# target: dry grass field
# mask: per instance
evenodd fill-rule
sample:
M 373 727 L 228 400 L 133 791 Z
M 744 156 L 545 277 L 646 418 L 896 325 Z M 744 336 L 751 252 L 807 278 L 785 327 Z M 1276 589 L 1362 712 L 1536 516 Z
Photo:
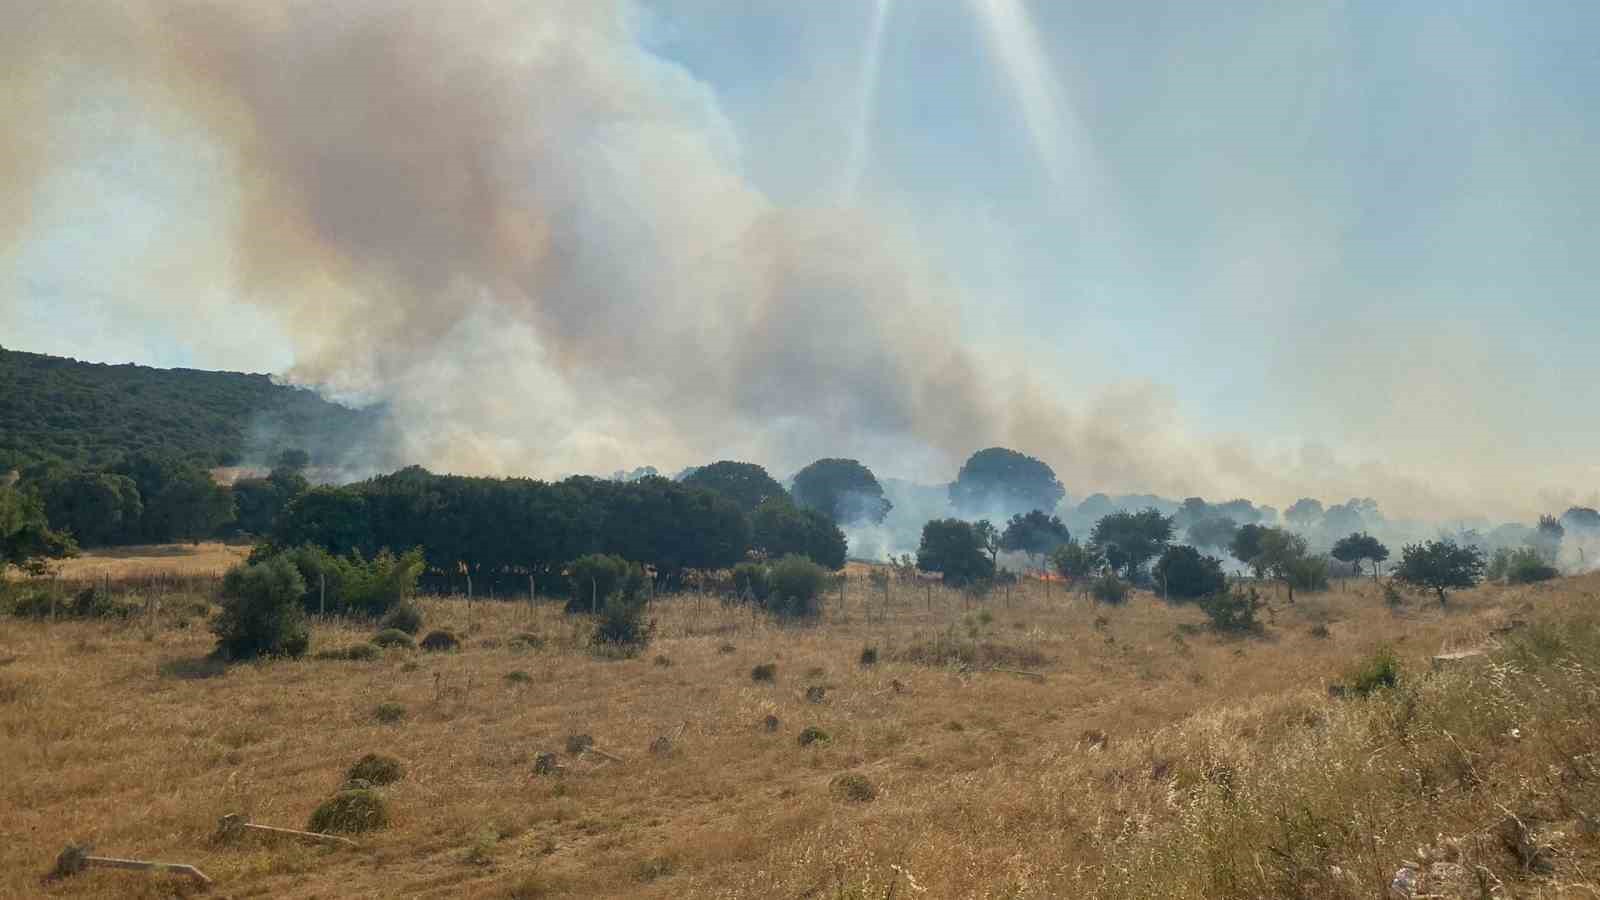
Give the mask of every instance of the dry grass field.
M 1274 604 L 1262 637 L 1214 636 L 1194 606 L 1169 607 L 1145 593 L 1110 608 L 1035 582 L 977 604 L 939 587 L 896 583 L 888 599 L 860 584 L 815 627 L 781 628 L 707 597 L 681 596 L 656 603 L 657 639 L 637 660 L 600 660 L 582 646 L 582 629 L 552 605 L 425 600 L 426 629 L 449 626 L 465 637 L 459 652 L 389 651 L 369 662 L 309 658 L 220 667 L 204 660 L 213 643 L 193 598 L 169 600 L 155 623 L 0 619 L 0 896 L 139 897 L 187 893 L 183 879 L 96 869 L 48 884 L 40 881 L 67 842 L 89 840 L 103 854 L 196 864 L 216 881 L 210 895 L 230 897 L 1225 897 L 1381 897 L 1404 860 L 1451 857 L 1492 896 L 1600 897 L 1600 640 L 1595 629 L 1600 574 L 1526 587 L 1485 587 L 1453 595 L 1448 609 L 1420 596 L 1393 610 L 1370 581 Z M 345 850 L 253 837 L 225 843 L 214 834 L 225 813 L 296 829 L 341 783 L 350 764 L 371 751 L 399 757 L 406 777 L 384 789 L 392 822 Z M 1386 643 L 1400 655 L 1400 686 L 1361 698 L 1332 698 L 1327 688 Z M 366 642 L 371 624 L 328 621 L 315 626 L 312 652 Z M 1490 657 L 1430 671 L 1436 652 L 1490 644 Z M 567 753 L 567 737 L 586 733 L 606 755 Z M 533 773 L 536 754 L 553 751 L 565 768 L 554 776 Z M 399 721 L 378 721 L 380 703 L 404 707 Z M 773 681 L 753 680 L 752 667 L 772 663 Z M 807 726 L 829 736 L 802 746 Z
M 82 551 L 78 556 L 58 563 L 54 569 L 62 579 L 76 581 L 96 581 L 108 577 L 115 580 L 164 576 L 188 577 L 210 575 L 220 576 L 229 568 L 244 560 L 250 554 L 251 546 L 210 541 L 194 544 L 141 545 L 99 548 Z

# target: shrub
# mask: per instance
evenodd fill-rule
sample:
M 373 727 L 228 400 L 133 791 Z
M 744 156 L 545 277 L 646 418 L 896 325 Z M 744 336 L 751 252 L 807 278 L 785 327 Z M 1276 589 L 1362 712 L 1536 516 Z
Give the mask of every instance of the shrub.
M 389 648 L 398 647 L 406 649 L 415 649 L 416 644 L 412 636 L 404 631 L 394 628 L 388 628 L 379 632 L 371 639 L 372 643 L 380 647 Z
M 742 600 L 748 598 L 759 604 L 765 604 L 770 593 L 771 583 L 771 573 L 767 564 L 756 562 L 741 562 L 733 568 L 733 581 L 735 590 Z
M 1262 605 L 1257 589 L 1235 586 L 1201 599 L 1198 603 L 1209 619 L 1214 630 L 1225 633 L 1242 633 L 1258 631 L 1261 627 L 1256 617 L 1256 611 Z
M 565 610 L 569 613 L 599 613 L 607 600 L 614 594 L 620 594 L 629 602 L 636 600 L 644 587 L 643 569 L 619 556 L 602 554 L 590 554 L 577 559 L 568 564 L 569 595 Z
M 1390 646 L 1382 646 L 1371 656 L 1359 663 L 1349 671 L 1346 679 L 1348 691 L 1361 696 L 1366 696 L 1380 689 L 1396 687 L 1400 679 L 1400 666 L 1398 658 Z
M 750 676 L 753 681 L 760 682 L 774 682 L 776 673 L 776 663 L 765 663 L 754 666 L 751 671 Z
M 643 651 L 653 638 L 655 623 L 645 619 L 645 606 L 643 600 L 637 597 L 630 598 L 622 594 L 615 594 L 606 599 L 591 640 L 596 647 L 613 650 L 631 657 Z
M 320 833 L 360 833 L 386 828 L 389 820 L 386 805 L 382 797 L 375 791 L 367 789 L 343 790 L 317 807 L 308 821 L 307 830 Z
M 369 753 L 352 765 L 347 774 L 347 780 L 363 780 L 375 785 L 386 785 L 402 780 L 405 771 L 399 760 L 383 754 Z
M 1536 548 L 1524 547 L 1511 552 L 1505 566 L 1503 576 L 1510 584 L 1529 584 L 1554 579 L 1560 575 L 1559 570 L 1540 555 Z
M 864 776 L 856 773 L 842 773 L 834 778 L 831 783 L 831 788 L 836 795 L 849 802 L 869 802 L 875 799 L 877 795 L 876 787 Z
M 797 737 L 797 743 L 801 746 L 808 746 L 814 743 L 831 743 L 831 737 L 828 732 L 816 726 L 806 726 Z
M 365 643 L 322 651 L 315 654 L 315 659 L 324 660 L 368 661 L 379 658 L 381 654 L 379 647 L 372 643 Z
M 278 556 L 261 563 L 233 567 L 224 578 L 221 594 L 221 611 L 212 628 L 218 638 L 217 652 L 231 659 L 247 659 L 265 655 L 300 656 L 309 646 L 309 633 L 300 603 L 305 585 L 299 573 L 286 557 Z
M 504 675 L 506 681 L 516 684 L 525 684 L 533 682 L 530 674 L 523 670 L 515 670 Z
M 1193 600 L 1219 592 L 1225 588 L 1226 582 L 1221 560 L 1211 556 L 1202 555 L 1196 548 L 1186 545 L 1173 545 L 1164 550 L 1152 571 L 1153 579 L 1168 599 Z
M 458 649 L 460 645 L 460 641 L 454 633 L 448 630 L 439 629 L 431 632 L 422 639 L 419 645 L 424 651 L 446 651 Z
M 379 624 L 385 629 L 394 629 L 413 635 L 419 631 L 423 623 L 423 617 L 421 609 L 413 600 L 402 600 L 393 606 L 383 618 Z
M 386 724 L 393 724 L 404 720 L 407 716 L 407 710 L 402 704 L 391 702 L 385 702 L 377 705 L 374 710 L 374 717 L 380 722 Z
M 306 586 L 301 597 L 302 606 L 309 612 L 316 612 L 325 606 L 328 613 L 382 616 L 414 592 L 417 579 L 425 567 L 422 550 L 415 549 L 398 556 L 386 550 L 366 561 L 358 552 L 346 557 L 336 556 L 317 546 L 306 545 L 282 552 L 296 566 Z M 259 548 L 251 557 L 254 562 L 262 554 Z
M 1099 602 L 1115 605 L 1125 602 L 1130 587 L 1113 573 L 1107 573 L 1095 579 L 1090 586 L 1090 595 Z
M 827 582 L 827 571 L 806 557 L 791 554 L 784 557 L 771 567 L 769 595 L 765 604 L 768 610 L 782 619 L 816 618 L 821 613 L 821 596 Z
M 1326 557 L 1307 555 L 1292 560 L 1287 564 L 1286 573 L 1287 579 L 1295 589 L 1314 591 L 1327 590 L 1329 585 L 1329 565 Z
M 864 667 L 869 667 L 877 664 L 879 656 L 879 652 L 877 646 L 864 646 L 860 655 L 860 665 Z

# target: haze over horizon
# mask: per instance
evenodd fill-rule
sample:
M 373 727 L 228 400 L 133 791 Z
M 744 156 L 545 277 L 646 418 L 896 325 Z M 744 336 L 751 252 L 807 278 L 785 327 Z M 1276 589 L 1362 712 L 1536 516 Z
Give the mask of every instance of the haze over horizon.
M 1599 59 L 1589 46 L 1600 8 L 1584 3 L 1511 4 L 1103 5 L 987 0 L 942 3 L 496 2 L 235 5 L 199 2 L 1 2 L 0 72 L 0 345 L 98 361 L 278 372 L 336 395 L 385 399 L 403 425 L 402 458 L 466 473 L 549 475 L 748 459 L 785 474 L 820 456 L 856 456 L 883 476 L 947 482 L 969 452 L 1003 444 L 1049 461 L 1070 491 L 1251 498 L 1281 508 L 1298 497 L 1375 497 L 1390 516 L 1528 518 L 1600 499 L 1600 284 Z

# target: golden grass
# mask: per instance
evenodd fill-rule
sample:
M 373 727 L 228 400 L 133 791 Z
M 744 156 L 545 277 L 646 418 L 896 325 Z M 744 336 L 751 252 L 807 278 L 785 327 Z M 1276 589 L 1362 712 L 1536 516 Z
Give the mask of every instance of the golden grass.
M 55 574 L 65 580 L 96 580 L 108 577 L 114 580 L 130 578 L 170 575 L 183 576 L 220 575 L 249 556 L 251 546 L 215 542 L 202 542 L 198 544 L 145 545 L 99 548 L 82 551 L 79 556 L 62 561 L 54 566 Z
M 1382 732 L 1400 700 L 1330 701 L 1325 686 L 1382 643 L 1394 643 L 1416 688 L 1407 699 L 1448 709 L 1488 692 L 1467 672 L 1424 678 L 1432 653 L 1480 643 L 1513 618 L 1567 620 L 1593 605 L 1600 575 L 1541 585 L 1460 592 L 1445 611 L 1423 599 L 1391 612 L 1369 582 L 1275 606 L 1264 638 L 1212 636 L 1194 607 L 1168 607 L 1146 594 L 1109 609 L 1034 582 L 990 599 L 986 625 L 958 592 L 896 583 L 885 611 L 881 595 L 853 584 L 847 610 L 833 604 L 818 627 L 782 628 L 702 596 L 657 603 L 658 640 L 637 660 L 603 661 L 582 650 L 580 628 L 553 606 L 425 600 L 426 628 L 448 627 L 467 637 L 460 653 L 387 652 L 379 661 L 283 660 L 215 670 L 199 662 L 213 642 L 200 623 L 167 622 L 147 641 L 137 625 L 0 620 L 0 896 L 167 896 L 181 882 L 96 870 L 42 889 L 38 880 L 66 842 L 91 838 L 104 853 L 198 864 L 227 896 L 1104 897 L 1284 896 L 1279 828 L 1298 813 L 1274 808 L 1293 799 L 1316 815 L 1336 815 L 1342 797 L 1373 803 L 1370 846 L 1330 840 L 1355 896 L 1379 896 L 1387 875 L 1423 841 L 1496 823 L 1496 803 L 1521 804 L 1551 789 L 1549 765 L 1596 749 L 1597 723 L 1571 704 L 1521 726 L 1562 746 L 1527 740 L 1471 750 L 1484 789 L 1424 796 L 1411 817 L 1395 814 L 1376 790 L 1406 792 L 1407 745 L 1434 747 L 1442 738 Z M 220 816 L 239 812 L 260 823 L 300 828 L 357 759 L 373 751 L 400 758 L 407 777 L 385 789 L 393 824 L 351 852 L 256 840 L 225 846 L 211 840 Z M 1013 649 L 1046 678 L 903 661 L 940 636 Z M 1573 835 L 1554 874 L 1520 876 L 1517 896 L 1594 887 L 1595 839 Z M 328 621 L 314 628 L 313 652 L 367 640 L 374 627 Z M 587 734 L 622 763 L 565 753 L 571 734 Z M 859 803 L 837 787 L 846 772 L 868 779 L 877 796 Z M 535 777 L 533 758 L 546 750 L 561 756 L 563 776 Z M 373 711 L 384 702 L 405 707 L 401 723 L 380 724 Z M 1344 895 L 1306 869 L 1307 896 Z M 531 651 L 510 640 L 523 631 L 544 635 L 545 647 Z M 809 725 L 832 739 L 802 748 L 796 738 Z M 759 663 L 776 663 L 774 684 L 750 679 Z M 858 663 L 866 645 L 880 648 L 876 667 Z M 668 755 L 646 751 L 663 734 L 672 738 Z M 827 686 L 821 704 L 805 699 L 810 685 Z

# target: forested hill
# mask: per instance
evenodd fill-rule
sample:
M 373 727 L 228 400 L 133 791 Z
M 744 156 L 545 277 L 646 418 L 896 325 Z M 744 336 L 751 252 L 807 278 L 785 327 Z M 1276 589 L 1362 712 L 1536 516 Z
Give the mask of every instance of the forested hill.
M 304 449 L 315 463 L 333 464 L 376 432 L 380 411 L 355 410 L 326 401 L 312 391 L 275 384 L 267 375 L 98 364 L 0 348 L 0 473 L 42 462 L 59 461 L 78 466 L 108 466 L 137 451 L 170 454 L 203 467 L 234 465 L 273 459 L 284 449 Z

